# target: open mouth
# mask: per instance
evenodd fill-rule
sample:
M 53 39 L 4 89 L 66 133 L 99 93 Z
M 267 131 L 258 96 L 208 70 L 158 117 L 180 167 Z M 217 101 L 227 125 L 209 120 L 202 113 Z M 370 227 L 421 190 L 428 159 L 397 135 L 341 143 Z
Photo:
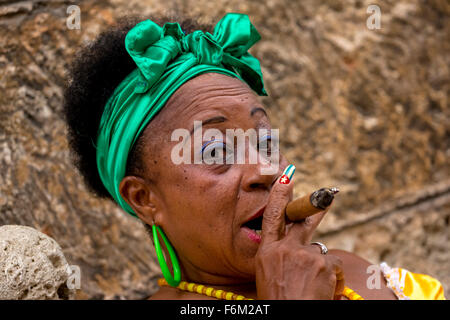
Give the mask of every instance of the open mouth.
M 250 229 L 259 235 L 261 235 L 262 225 L 263 216 L 260 216 L 256 218 L 249 221 L 244 224 L 242 225 Z
M 263 219 L 263 214 L 265 209 L 265 205 L 264 207 L 257 211 L 248 221 L 243 224 L 242 224 L 241 228 L 246 232 L 249 239 L 255 242 L 260 243 L 261 241 L 262 223 Z

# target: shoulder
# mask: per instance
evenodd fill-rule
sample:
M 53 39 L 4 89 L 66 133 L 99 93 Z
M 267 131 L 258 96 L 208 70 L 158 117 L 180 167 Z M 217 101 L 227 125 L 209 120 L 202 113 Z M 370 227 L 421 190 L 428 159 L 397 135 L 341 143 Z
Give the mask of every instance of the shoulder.
M 353 253 L 342 250 L 332 249 L 328 253 L 338 257 L 342 260 L 345 280 L 345 285 L 349 287 L 358 293 L 365 299 L 374 299 L 379 300 L 392 299 L 396 299 L 396 297 L 392 290 L 387 287 L 386 281 L 381 271 L 376 272 L 379 268 L 372 269 L 373 264 L 361 257 Z
M 343 261 L 344 271 L 349 272 L 349 276 L 367 274 L 367 268 L 373 264 L 361 257 L 353 253 L 347 251 L 336 249 L 330 249 L 328 253 L 338 257 Z

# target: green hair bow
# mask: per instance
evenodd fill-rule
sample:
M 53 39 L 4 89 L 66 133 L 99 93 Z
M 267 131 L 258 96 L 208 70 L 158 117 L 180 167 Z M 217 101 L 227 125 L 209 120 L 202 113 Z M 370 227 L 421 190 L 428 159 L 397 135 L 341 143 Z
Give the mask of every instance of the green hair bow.
M 166 23 L 161 27 L 150 20 L 142 21 L 129 31 L 125 40 L 125 47 L 137 66 L 117 87 L 105 106 L 98 130 L 97 145 L 97 164 L 100 177 L 105 186 L 118 204 L 127 212 L 135 216 L 137 215 L 121 196 L 119 190 L 119 184 L 125 175 L 128 155 L 135 142 L 150 121 L 165 104 L 170 97 L 183 83 L 200 74 L 211 72 L 219 73 L 235 77 L 245 82 L 259 95 L 267 96 L 264 86 L 259 60 L 246 51 L 261 38 L 247 15 L 238 13 L 228 13 L 216 24 L 213 34 L 197 30 L 186 36 L 178 22 Z

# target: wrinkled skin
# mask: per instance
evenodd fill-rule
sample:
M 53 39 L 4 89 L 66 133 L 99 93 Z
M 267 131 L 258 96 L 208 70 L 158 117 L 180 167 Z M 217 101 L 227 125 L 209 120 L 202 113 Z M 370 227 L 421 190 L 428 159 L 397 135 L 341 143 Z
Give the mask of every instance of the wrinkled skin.
M 182 279 L 231 291 L 256 299 L 332 299 L 338 297 L 343 288 L 344 282 L 367 299 L 393 299 L 393 295 L 385 285 L 379 290 L 368 290 L 366 286 L 368 262 L 349 253 L 331 250 L 327 255 L 321 255 L 319 247 L 308 244 L 315 229 L 325 213 L 317 214 L 303 222 L 285 226 L 284 208 L 292 197 L 292 184 L 278 184 L 278 178 L 289 163 L 281 154 L 278 171 L 271 175 L 261 175 L 261 166 L 269 166 L 267 162 L 261 161 L 257 164 L 192 164 L 174 164 L 171 160 L 172 148 L 180 141 L 170 141 L 173 130 L 180 128 L 192 130 L 194 120 L 216 119 L 212 122 L 203 126 L 203 132 L 209 128 L 216 128 L 225 133 L 225 129 L 271 128 L 269 119 L 255 93 L 244 83 L 237 79 L 217 73 L 207 73 L 190 80 L 181 86 L 169 100 L 166 105 L 145 130 L 146 147 L 143 156 L 146 172 L 139 176 L 127 176 L 121 181 L 120 190 L 122 196 L 144 222 L 150 225 L 156 224 L 162 228 L 176 251 L 182 268 Z M 265 205 L 261 243 L 250 239 L 241 225 Z M 181 291 L 168 287 L 164 287 L 151 298 L 156 299 L 207 299 L 208 297 Z

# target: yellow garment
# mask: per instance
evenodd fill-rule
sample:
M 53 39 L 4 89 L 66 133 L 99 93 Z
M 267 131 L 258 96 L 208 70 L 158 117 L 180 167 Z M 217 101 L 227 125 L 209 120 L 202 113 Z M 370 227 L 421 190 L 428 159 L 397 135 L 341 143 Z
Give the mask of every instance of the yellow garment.
M 392 290 L 400 300 L 445 300 L 443 287 L 439 281 L 428 275 L 413 273 L 405 269 L 399 268 L 392 268 L 383 262 L 380 265 L 387 282 L 388 287 Z
M 443 288 L 439 281 L 427 275 L 414 273 L 407 271 L 405 281 L 405 286 L 404 291 L 405 295 L 409 297 L 413 300 L 445 300 Z

